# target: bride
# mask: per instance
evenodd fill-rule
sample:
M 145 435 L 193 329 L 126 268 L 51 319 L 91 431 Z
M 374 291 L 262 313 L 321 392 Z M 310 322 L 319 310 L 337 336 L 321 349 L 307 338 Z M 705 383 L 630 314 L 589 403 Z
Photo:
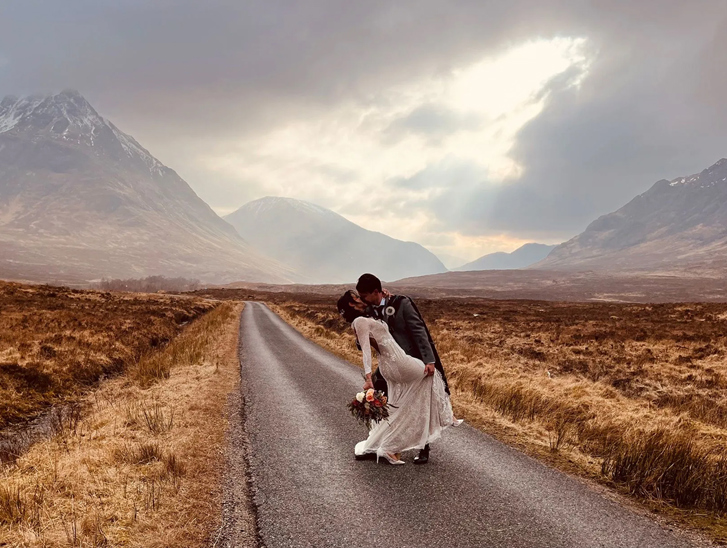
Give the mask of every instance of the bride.
M 366 306 L 355 291 L 347 291 L 337 302 L 339 312 L 352 326 L 362 350 L 367 386 L 371 386 L 372 360 L 372 342 L 379 355 L 379 370 L 388 383 L 388 401 L 391 407 L 389 419 L 382 421 L 372 428 L 367 439 L 355 445 L 355 455 L 360 456 L 371 452 L 393 464 L 404 464 L 400 457 L 402 451 L 421 449 L 438 439 L 445 428 L 459 425 L 462 421 L 454 418 L 450 400 L 440 373 L 425 377 L 425 363 L 405 353 L 391 335 L 386 323 L 365 315 Z

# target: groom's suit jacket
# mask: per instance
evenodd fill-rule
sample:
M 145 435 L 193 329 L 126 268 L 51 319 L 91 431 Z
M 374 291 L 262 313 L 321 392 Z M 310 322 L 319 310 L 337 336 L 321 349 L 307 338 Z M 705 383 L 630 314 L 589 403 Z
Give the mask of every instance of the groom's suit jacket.
M 436 370 L 440 371 L 445 384 L 447 393 L 449 393 L 449 388 L 441 360 L 437 352 L 436 347 L 428 329 L 418 309 L 410 297 L 400 295 L 393 295 L 386 299 L 383 307 L 374 307 L 373 314 L 387 323 L 391 334 L 396 341 L 408 355 L 421 359 L 424 364 L 434 363 Z M 372 379 L 376 388 L 386 391 L 384 378 L 377 370 Z

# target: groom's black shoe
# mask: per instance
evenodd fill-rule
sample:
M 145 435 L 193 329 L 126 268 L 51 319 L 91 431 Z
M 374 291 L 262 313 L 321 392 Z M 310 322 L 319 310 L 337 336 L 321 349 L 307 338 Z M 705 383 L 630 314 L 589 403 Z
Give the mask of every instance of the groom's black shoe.
M 362 455 L 354 455 L 355 459 L 356 460 L 360 461 L 367 460 L 376 460 L 377 456 L 376 453 L 366 453 Z
M 427 464 L 429 457 L 430 447 L 428 443 L 419 453 L 417 457 L 413 459 L 414 464 Z

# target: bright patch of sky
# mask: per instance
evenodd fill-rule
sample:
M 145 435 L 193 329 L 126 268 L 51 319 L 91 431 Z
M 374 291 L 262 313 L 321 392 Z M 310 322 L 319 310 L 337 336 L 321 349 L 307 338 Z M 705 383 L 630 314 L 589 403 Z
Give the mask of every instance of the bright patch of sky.
M 203 158 L 205 167 L 227 178 L 234 178 L 244 184 L 254 183 L 262 189 L 261 194 L 294 197 L 326 206 L 368 229 L 379 231 L 400 239 L 419 242 L 431 250 L 471 260 L 491 251 L 510 251 L 527 242 L 501 234 L 466 235 L 444 231 L 430 212 L 429 204 L 454 185 L 505 185 L 519 177 L 523 169 L 509 155 L 519 130 L 540 113 L 547 98 L 547 84 L 558 75 L 575 68 L 579 76 L 569 82 L 577 87 L 588 72 L 585 40 L 577 37 L 527 42 L 475 63 L 432 74 L 424 79 L 380 91 L 377 95 L 359 98 L 319 111 L 315 117 L 294 121 L 257 136 L 241 141 L 217 154 Z M 231 204 L 229 208 L 217 210 L 225 215 L 243 204 Z

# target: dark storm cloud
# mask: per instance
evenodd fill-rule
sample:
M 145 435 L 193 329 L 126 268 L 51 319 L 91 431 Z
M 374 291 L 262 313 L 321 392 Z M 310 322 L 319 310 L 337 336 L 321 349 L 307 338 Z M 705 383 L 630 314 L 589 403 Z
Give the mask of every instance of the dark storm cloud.
M 424 73 L 443 71 L 469 57 L 475 60 L 485 48 L 497 44 L 508 32 L 499 25 L 503 20 L 514 26 L 520 10 L 495 2 L 451 3 L 427 0 L 405 3 L 381 1 L 343 2 L 332 0 L 306 2 L 271 0 L 252 2 L 133 1 L 125 2 L 69 0 L 61 3 L 11 0 L 4 3 L 0 27 L 0 51 L 10 60 L 0 76 L 0 87 L 19 94 L 74 86 L 114 111 L 152 115 L 157 119 L 206 131 L 212 124 L 215 130 L 259 130 L 259 123 L 285 118 L 302 110 L 330 107 L 332 101 L 367 98 L 383 86 L 412 79 Z
M 431 0 L 343 2 L 339 0 L 234 2 L 69 0 L 63 1 L 6 0 L 0 8 L 0 93 L 24 94 L 78 88 L 101 111 L 186 177 L 213 206 L 225 202 L 225 180 L 207 184 L 204 168 L 194 163 L 195 151 L 223 146 L 226 140 L 262 132 L 290 120 L 312 118 L 343 102 L 376 103 L 383 88 L 450 71 L 528 39 L 561 36 L 587 37 L 593 57 L 590 72 L 577 92 L 563 83 L 572 73 L 550 83 L 544 111 L 521 130 L 512 154 L 525 170 L 523 176 L 497 191 L 484 175 L 456 163 L 430 167 L 419 176 L 391 182 L 408 189 L 445 187 L 442 197 L 429 206 L 447 226 L 474 234 L 502 231 L 534 238 L 546 234 L 571 235 L 595 216 L 619 206 L 659 178 L 695 172 L 727 154 L 727 78 L 724 70 L 727 48 L 727 3 L 723 0 L 606 0 L 439 1 Z M 462 121 L 433 106 L 406 115 L 390 129 L 431 136 L 463 129 Z M 250 188 L 261 189 L 265 181 L 253 181 Z M 237 189 L 235 197 L 242 200 L 248 191 Z
M 578 92 L 567 85 L 563 74 L 548 89 L 545 110 L 520 131 L 512 155 L 526 170 L 521 178 L 495 191 L 489 183 L 463 189 L 455 187 L 451 196 L 438 201 L 443 219 L 471 234 L 502 230 L 518 236 L 567 237 L 582 229 L 598 215 L 614 210 L 659 180 L 700 171 L 727 154 L 727 106 L 723 100 L 727 95 L 724 67 L 727 60 L 726 18 L 727 3 L 639 2 L 637 6 L 613 3 L 614 10 L 578 14 L 598 49 L 589 74 Z

